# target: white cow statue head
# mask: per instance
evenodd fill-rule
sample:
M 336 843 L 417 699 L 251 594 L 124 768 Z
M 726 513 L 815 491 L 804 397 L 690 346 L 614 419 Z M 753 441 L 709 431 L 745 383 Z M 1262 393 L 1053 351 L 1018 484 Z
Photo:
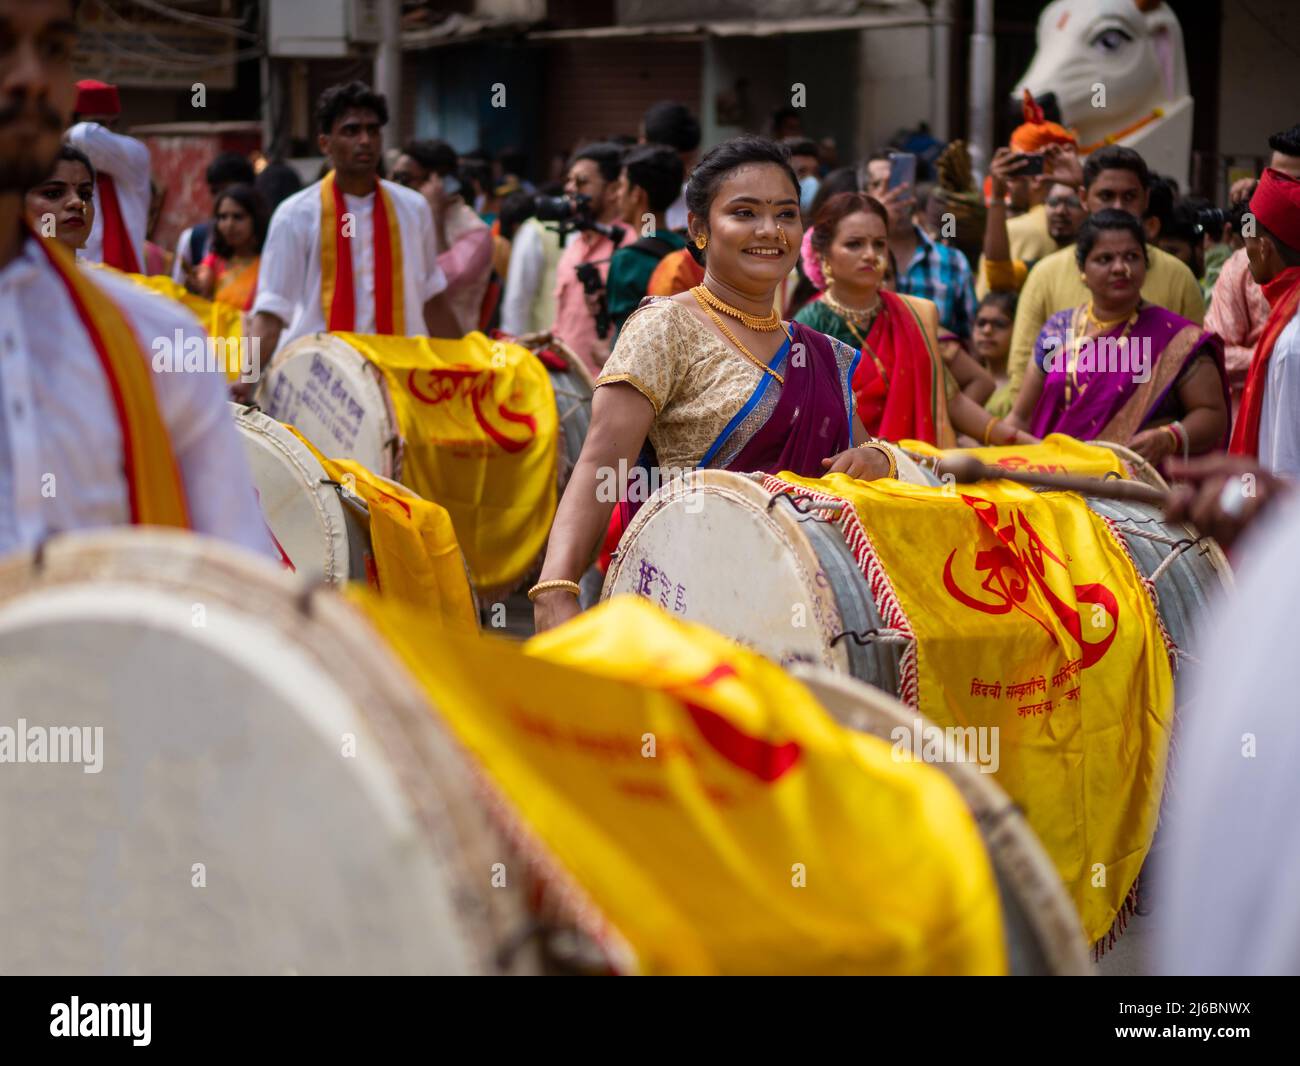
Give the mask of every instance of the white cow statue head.
M 1176 16 L 1163 0 L 1055 0 L 1041 12 L 1037 29 L 1037 49 L 1032 63 L 1014 91 L 1018 101 L 1026 88 L 1037 99 L 1053 93 L 1061 112 L 1061 124 L 1075 129 L 1082 151 L 1110 141 L 1131 146 L 1142 153 L 1151 169 L 1176 178 L 1186 190 L 1191 148 L 1192 108 L 1181 27 Z

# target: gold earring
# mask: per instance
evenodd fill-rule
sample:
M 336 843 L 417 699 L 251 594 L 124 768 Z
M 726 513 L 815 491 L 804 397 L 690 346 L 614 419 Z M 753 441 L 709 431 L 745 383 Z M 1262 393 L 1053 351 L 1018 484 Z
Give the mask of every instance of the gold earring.
M 1081 271 L 1079 275 L 1080 281 L 1086 284 L 1087 278 L 1086 273 Z
M 782 226 L 778 226 L 778 234 L 782 244 L 788 248 L 789 246 L 788 240 Z
M 823 276 L 828 286 L 833 282 L 833 276 L 828 259 L 822 258 L 820 264 Z
M 703 234 L 699 234 L 694 239 L 694 243 L 697 248 L 702 251 L 706 248 L 708 241 L 707 235 Z

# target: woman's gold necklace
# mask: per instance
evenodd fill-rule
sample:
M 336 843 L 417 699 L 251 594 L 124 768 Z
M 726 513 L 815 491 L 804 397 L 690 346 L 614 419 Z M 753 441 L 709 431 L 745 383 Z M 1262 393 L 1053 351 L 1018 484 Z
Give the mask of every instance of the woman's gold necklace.
M 781 318 L 774 310 L 765 316 L 753 315 L 727 303 L 713 293 L 705 285 L 700 285 L 691 290 L 698 301 L 702 301 L 702 306 L 706 303 L 713 309 L 740 321 L 748 328 L 757 332 L 774 332 L 783 328 Z
M 701 307 L 714 323 L 722 334 L 738 349 L 743 356 L 761 370 L 774 378 L 779 384 L 784 385 L 784 378 L 767 364 L 758 358 L 745 347 L 710 306 L 707 300 L 700 295 L 703 286 L 698 286 L 690 290 Z M 792 344 L 792 335 L 786 330 L 787 336 Z M 778 322 L 779 328 L 784 328 L 783 324 Z
M 1078 354 L 1084 339 L 1087 339 L 1086 330 L 1089 324 L 1096 325 L 1103 333 L 1122 322 L 1126 322 L 1124 332 L 1115 342 L 1127 344 L 1127 340 L 1139 315 L 1141 304 L 1126 318 L 1115 319 L 1107 322 L 1094 317 L 1092 301 L 1083 308 L 1076 308 L 1071 319 L 1070 332 L 1074 342 L 1071 351 L 1067 353 L 1065 393 L 1065 406 L 1070 407 L 1076 399 L 1080 398 L 1087 385 L 1079 386 L 1077 375 Z M 1084 333 L 1078 330 L 1080 309 L 1084 312 Z
M 831 310 L 851 325 L 856 325 L 869 329 L 872 322 L 881 307 L 880 299 L 870 308 L 863 310 L 854 309 L 842 304 L 831 296 L 829 290 L 823 293 L 822 300 Z
M 885 388 L 889 387 L 889 378 L 882 362 L 866 339 L 882 306 L 879 296 L 874 307 L 864 311 L 857 311 L 841 304 L 832 298 L 827 290 L 822 293 L 822 300 L 832 312 L 838 315 L 845 323 L 850 332 L 858 343 L 859 350 L 866 352 L 873 362 Z M 863 327 L 860 332 L 859 325 Z

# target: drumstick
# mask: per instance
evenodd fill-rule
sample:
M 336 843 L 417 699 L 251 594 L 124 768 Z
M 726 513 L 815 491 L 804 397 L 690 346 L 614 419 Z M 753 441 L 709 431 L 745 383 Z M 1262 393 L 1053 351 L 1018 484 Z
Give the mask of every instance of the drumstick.
M 1073 491 L 1088 496 L 1146 503 L 1164 507 L 1168 499 L 1169 492 L 1142 482 L 1119 479 L 1102 479 L 1070 474 L 1012 470 L 986 464 L 969 454 L 942 458 L 935 465 L 935 473 L 941 478 L 952 477 L 957 483 L 970 483 L 982 480 L 1004 479 L 1023 484 L 1065 491 Z

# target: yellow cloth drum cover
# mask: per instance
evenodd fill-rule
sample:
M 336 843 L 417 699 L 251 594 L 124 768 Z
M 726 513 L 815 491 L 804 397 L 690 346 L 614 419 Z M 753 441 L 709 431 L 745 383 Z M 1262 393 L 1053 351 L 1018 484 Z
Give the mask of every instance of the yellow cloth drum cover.
M 587 906 L 588 926 L 620 969 L 650 973 L 1004 973 L 1006 954 L 997 893 L 987 853 L 961 796 L 944 775 L 923 763 L 895 760 L 887 743 L 838 726 L 801 685 L 775 665 L 709 630 L 680 622 L 636 598 L 615 599 L 528 643 L 525 656 L 503 641 L 444 632 L 416 613 L 357 588 L 349 593 L 381 629 L 532 841 L 570 877 Z
M 302 338 L 275 357 L 263 387 L 263 407 L 276 418 L 295 424 L 325 455 L 354 459 L 384 475 L 394 470 L 376 465 L 395 438 L 404 441 L 405 453 L 394 476 L 421 496 L 447 508 L 476 586 L 487 591 L 513 587 L 528 572 L 545 544 L 556 505 L 557 411 L 550 378 L 545 368 L 526 348 L 474 332 L 459 340 L 338 334 Z M 383 407 L 391 402 L 394 423 L 392 437 L 384 440 Z

